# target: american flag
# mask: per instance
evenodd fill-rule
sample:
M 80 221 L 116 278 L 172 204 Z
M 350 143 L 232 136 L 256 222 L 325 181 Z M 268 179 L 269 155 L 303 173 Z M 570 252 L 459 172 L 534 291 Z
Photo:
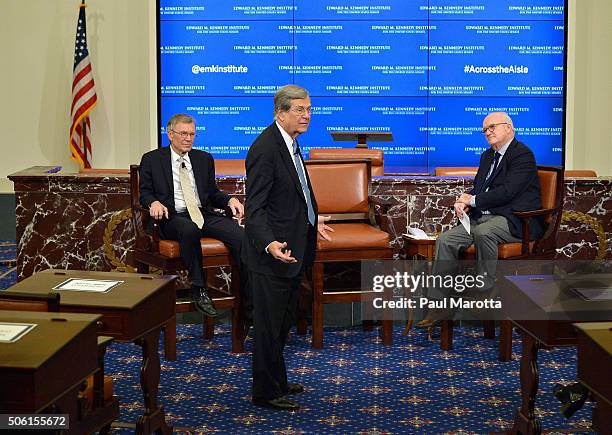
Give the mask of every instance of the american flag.
M 70 148 L 73 160 L 78 161 L 82 168 L 90 168 L 92 154 L 90 138 L 91 137 L 89 113 L 97 103 L 97 98 L 87 44 L 86 31 L 85 0 L 81 2 L 76 34 L 73 74 L 71 115 L 70 136 Z

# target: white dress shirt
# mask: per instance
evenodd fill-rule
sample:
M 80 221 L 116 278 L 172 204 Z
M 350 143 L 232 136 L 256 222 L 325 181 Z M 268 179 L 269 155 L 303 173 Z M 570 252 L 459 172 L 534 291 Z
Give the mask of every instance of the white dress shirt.
M 198 193 L 192 166 L 188 154 L 181 157 L 172 147 L 170 147 L 171 151 L 172 173 L 174 192 L 174 199 L 175 209 L 177 213 L 184 212 L 187 210 L 183 195 L 180 181 L 179 172 L 182 162 L 184 162 L 188 172 L 190 182 L 194 191 L 197 205 L 200 209 L 201 207 L 200 199 Z

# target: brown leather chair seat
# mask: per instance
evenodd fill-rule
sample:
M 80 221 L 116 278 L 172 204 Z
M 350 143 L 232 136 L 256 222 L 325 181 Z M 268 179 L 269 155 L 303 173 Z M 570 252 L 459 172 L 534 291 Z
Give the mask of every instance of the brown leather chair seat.
M 388 248 L 390 241 L 389 234 L 376 228 L 369 224 L 361 223 L 342 223 L 338 224 L 331 224 L 330 227 L 334 229 L 334 233 L 329 233 L 333 240 L 329 241 L 318 238 L 316 249 L 320 251 L 342 249 L 355 249 L 380 248 Z
M 219 240 L 210 238 L 202 238 L 200 241 L 203 256 L 220 255 L 230 255 L 230 252 L 226 246 Z M 169 258 L 180 258 L 180 249 L 179 244 L 177 241 L 162 239 L 159 242 L 159 254 L 160 254 Z
M 498 245 L 498 259 L 504 259 L 521 255 L 522 244 L 519 242 L 514 243 L 506 243 Z M 474 245 L 470 245 L 465 251 L 465 254 L 475 256 L 476 250 Z M 529 245 L 530 252 L 532 251 L 534 244 L 533 240 Z

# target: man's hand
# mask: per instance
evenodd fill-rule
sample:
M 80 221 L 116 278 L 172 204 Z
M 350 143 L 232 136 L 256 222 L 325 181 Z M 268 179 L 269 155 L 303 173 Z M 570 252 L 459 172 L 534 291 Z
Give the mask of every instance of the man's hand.
M 150 205 L 149 212 L 151 217 L 156 220 L 160 220 L 165 217 L 166 218 L 168 218 L 168 209 L 159 201 L 155 201 Z
M 285 263 L 297 263 L 297 259 L 291 256 L 291 250 L 287 250 L 287 242 L 282 242 L 274 241 L 269 244 L 268 249 L 268 253 L 276 259 Z
M 331 241 L 332 239 L 328 233 L 327 232 L 327 231 L 334 232 L 334 229 L 324 223 L 331 219 L 331 216 L 328 216 L 318 215 L 317 231 L 321 236 L 324 240 Z
M 469 194 L 465 193 L 464 193 L 460 195 L 461 196 L 457 199 L 457 203 L 458 202 L 465 204 L 466 206 L 470 206 L 471 202 L 473 196 Z
M 242 203 L 237 199 L 233 197 L 229 199 L 228 205 L 232 212 L 233 216 L 239 219 L 243 218 L 244 212 L 244 207 Z
M 463 217 L 464 213 L 468 211 L 470 207 L 464 203 L 462 202 L 455 202 L 454 204 L 454 208 L 456 216 L 459 218 Z

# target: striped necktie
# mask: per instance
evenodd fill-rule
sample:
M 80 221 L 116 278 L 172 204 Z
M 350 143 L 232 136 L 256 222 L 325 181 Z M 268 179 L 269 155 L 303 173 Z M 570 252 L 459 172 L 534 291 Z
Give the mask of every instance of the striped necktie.
M 184 200 L 191 220 L 201 229 L 204 224 L 204 218 L 200 210 L 197 205 L 194 189 L 189 177 L 189 172 L 185 164 L 185 160 L 181 158 L 180 161 L 179 174 L 179 178 Z
M 305 198 L 307 206 L 308 214 L 308 219 L 311 225 L 315 226 L 315 215 L 313 207 L 311 201 L 311 196 L 310 192 L 302 164 L 301 159 L 301 153 L 297 141 L 294 141 L 292 147 L 293 145 L 293 156 L 296 168 L 297 173 L 300 181 Z

